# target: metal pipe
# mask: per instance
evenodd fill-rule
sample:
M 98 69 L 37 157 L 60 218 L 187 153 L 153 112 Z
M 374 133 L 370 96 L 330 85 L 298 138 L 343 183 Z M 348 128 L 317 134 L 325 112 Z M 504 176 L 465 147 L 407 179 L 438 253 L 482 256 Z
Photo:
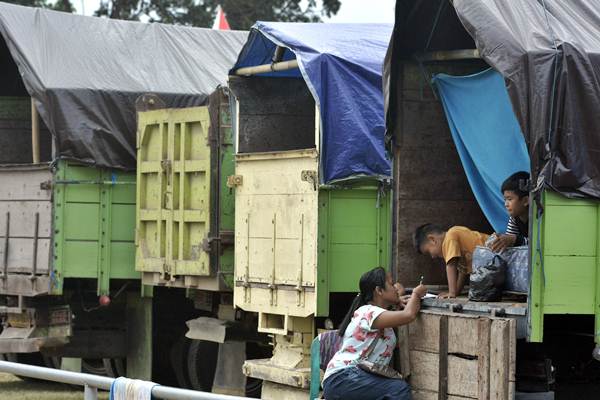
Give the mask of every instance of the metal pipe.
M 477 59 L 481 59 L 478 49 L 458 49 L 460 50 L 437 51 L 418 53 L 414 56 L 417 60 L 422 62 L 441 61 L 451 61 L 460 60 Z
M 98 389 L 94 387 L 88 386 L 90 385 L 85 385 L 84 388 L 84 400 L 98 400 Z
M 298 60 L 288 60 L 290 61 L 275 62 L 277 63 L 258 65 L 259 66 L 244 67 L 240 68 L 235 71 L 235 75 L 243 76 L 247 76 L 254 75 L 271 72 L 284 71 L 293 69 L 298 68 Z
M 37 379 L 75 385 L 84 387 L 84 400 L 95 400 L 97 397 L 97 389 L 109 391 L 114 380 L 116 379 L 89 374 L 79 373 L 57 369 L 36 366 L 5 361 L 0 361 L 0 372 Z M 203 392 L 158 385 L 152 388 L 152 397 L 165 400 L 250 400 L 246 397 L 233 396 Z
M 113 378 L 103 377 L 91 374 L 79 373 L 57 369 L 48 368 L 4 361 L 0 361 L 0 371 L 16 375 L 43 380 L 47 380 L 67 384 L 83 386 L 87 385 L 104 390 L 110 390 L 111 385 L 114 380 Z
M 31 115 L 32 137 L 32 160 L 34 164 L 40 163 L 39 133 L 39 118 L 37 110 L 34 99 L 32 96 L 31 101 Z

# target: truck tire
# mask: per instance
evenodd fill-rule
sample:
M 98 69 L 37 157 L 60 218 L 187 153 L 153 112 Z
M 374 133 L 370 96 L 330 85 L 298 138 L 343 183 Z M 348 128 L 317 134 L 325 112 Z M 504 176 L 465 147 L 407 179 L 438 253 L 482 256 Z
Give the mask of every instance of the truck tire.
M 189 375 L 189 381 L 193 390 L 211 392 L 216 368 L 219 347 L 218 343 L 200 340 L 191 340 L 187 358 L 187 368 Z

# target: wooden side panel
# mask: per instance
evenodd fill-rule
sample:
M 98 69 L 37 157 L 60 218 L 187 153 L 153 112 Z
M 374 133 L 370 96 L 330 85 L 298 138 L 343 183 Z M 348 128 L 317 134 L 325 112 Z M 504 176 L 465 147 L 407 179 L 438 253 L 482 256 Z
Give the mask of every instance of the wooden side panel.
M 453 355 L 449 355 L 447 371 L 448 377 L 448 396 L 458 396 L 466 398 L 477 398 L 478 368 L 477 360 L 461 358 Z M 410 382 L 413 389 L 437 393 L 440 369 L 439 371 L 439 354 L 420 351 L 411 351 L 410 356 L 412 371 Z
M 408 285 L 416 284 L 423 274 L 428 284 L 446 284 L 445 270 L 441 264 L 416 253 L 412 243 L 412 234 L 419 225 L 430 222 L 444 226 L 463 225 L 486 232 L 492 232 L 472 193 L 450 133 L 441 103 L 435 98 L 418 65 L 411 63 L 406 63 L 402 65 L 401 80 L 396 85 L 399 91 L 397 99 L 399 109 L 396 115 L 394 138 L 394 190 L 396 211 L 394 251 L 399 280 Z M 485 68 L 469 66 L 445 65 L 442 67 L 428 66 L 428 73 L 443 72 L 460 74 L 471 73 Z
M 315 150 L 266 154 L 236 156 L 236 174 L 242 177 L 242 184 L 236 187 L 235 256 L 235 278 L 234 301 L 236 306 L 248 311 L 303 317 L 316 313 L 316 286 L 318 207 L 318 189 L 313 182 L 303 177 L 303 171 L 316 173 L 318 160 Z
M 0 294 L 22 294 L 27 296 L 40 294 L 48 291 L 47 279 L 45 286 L 29 280 L 26 285 L 22 285 L 23 276 L 27 277 L 35 272 L 37 278 L 48 274 L 50 264 L 52 225 L 52 217 L 51 190 L 45 188 L 44 184 L 52 180 L 52 173 L 49 167 L 8 166 L 0 168 L 0 225 L 0 275 L 4 274 L 5 268 L 9 278 L 0 280 Z
M 416 399 L 444 399 L 448 398 L 491 399 L 507 400 L 514 398 L 515 382 L 516 335 L 516 321 L 512 319 L 440 312 L 423 310 L 416 321 L 408 326 L 408 340 L 410 368 L 409 380 Z
M 161 283 L 170 283 L 170 278 L 185 276 L 208 276 L 211 272 L 209 259 L 208 242 L 211 217 L 210 150 L 208 137 L 209 119 L 207 106 L 181 109 L 165 109 L 149 111 L 139 113 L 138 147 L 137 234 L 136 269 L 143 272 L 155 272 L 164 274 Z

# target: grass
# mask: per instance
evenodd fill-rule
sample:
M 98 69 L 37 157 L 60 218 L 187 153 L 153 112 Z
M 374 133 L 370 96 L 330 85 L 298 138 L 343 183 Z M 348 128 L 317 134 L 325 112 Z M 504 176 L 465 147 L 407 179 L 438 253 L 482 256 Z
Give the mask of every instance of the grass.
M 75 387 L 57 383 L 33 380 L 24 380 L 10 374 L 0 373 L 0 400 L 83 400 L 83 387 Z M 108 393 L 104 392 L 99 392 L 99 399 L 105 400 L 108 399 Z

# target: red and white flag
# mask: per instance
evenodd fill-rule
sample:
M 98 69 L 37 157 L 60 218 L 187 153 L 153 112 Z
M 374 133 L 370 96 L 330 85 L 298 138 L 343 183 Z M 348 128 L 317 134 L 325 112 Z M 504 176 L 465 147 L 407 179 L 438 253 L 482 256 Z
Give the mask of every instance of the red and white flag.
M 217 13 L 212 29 L 221 30 L 230 30 L 230 27 L 227 20 L 226 15 L 220 5 L 218 5 L 217 8 Z

